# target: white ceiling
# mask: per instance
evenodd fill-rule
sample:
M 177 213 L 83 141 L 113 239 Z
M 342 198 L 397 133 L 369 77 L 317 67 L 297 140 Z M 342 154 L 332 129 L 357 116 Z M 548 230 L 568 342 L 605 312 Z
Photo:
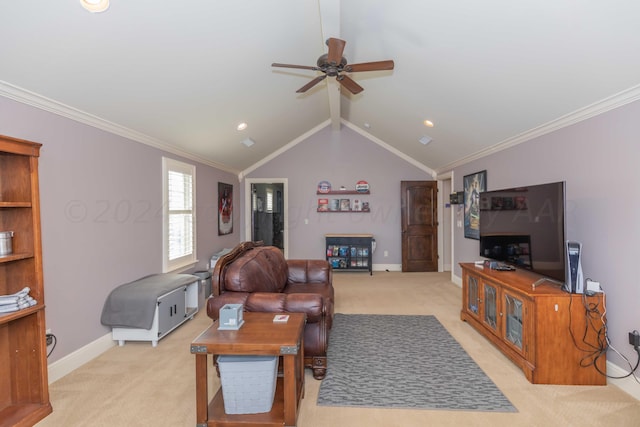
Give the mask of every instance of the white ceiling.
M 633 0 L 604 1 L 476 0 L 278 0 L 190 1 L 112 0 L 108 11 L 98 14 L 87 13 L 76 0 L 0 0 L 0 95 L 25 102 L 238 173 L 325 125 L 348 126 L 433 171 L 442 170 L 486 152 L 508 146 L 640 98 L 640 2 Z M 294 92 L 317 75 L 313 71 L 271 68 L 271 62 L 312 65 L 326 49 L 324 40 L 330 36 L 346 40 L 345 56 L 350 63 L 394 59 L 395 70 L 350 74 L 365 90 L 356 96 L 342 91 L 333 79 L 327 79 L 303 95 Z M 423 134 L 434 138 L 426 147 L 417 141 Z M 248 149 L 240 142 L 251 137 L 257 143 Z M 235 130 L 239 122 L 248 122 L 246 131 Z M 434 129 L 423 126 L 425 118 L 435 122 Z

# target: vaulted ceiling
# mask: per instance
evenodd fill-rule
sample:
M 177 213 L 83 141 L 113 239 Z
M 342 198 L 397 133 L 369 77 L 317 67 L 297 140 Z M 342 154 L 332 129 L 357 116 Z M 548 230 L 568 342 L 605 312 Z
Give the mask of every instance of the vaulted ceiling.
M 395 152 L 412 159 L 432 171 L 440 171 L 490 151 L 509 146 L 637 99 L 640 94 L 640 3 L 634 0 L 606 1 L 460 0 L 288 0 L 180 1 L 112 0 L 108 11 L 93 14 L 82 9 L 78 1 L 0 1 L 0 94 L 234 172 L 241 172 L 324 126 L 348 126 Z M 349 64 L 394 59 L 395 70 L 349 74 L 365 90 L 356 96 L 341 88 L 331 77 L 301 95 L 295 91 L 317 76 L 317 71 L 270 67 L 273 62 L 314 66 L 319 56 L 327 51 L 325 40 L 330 37 L 346 40 L 344 54 Z M 247 137 L 256 142 L 249 148 L 241 143 Z M 425 146 L 418 141 L 425 135 L 433 140 Z M 235 127 L 243 121 L 249 126 L 241 132 Z M 426 127 L 423 120 L 432 120 L 434 127 Z

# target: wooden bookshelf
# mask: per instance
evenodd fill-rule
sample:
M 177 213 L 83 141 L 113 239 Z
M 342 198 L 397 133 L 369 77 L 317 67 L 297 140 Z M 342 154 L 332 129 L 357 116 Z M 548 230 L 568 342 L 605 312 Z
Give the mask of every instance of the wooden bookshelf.
M 52 412 L 48 388 L 45 328 L 45 313 L 42 262 L 38 173 L 38 160 L 41 144 L 8 137 L 0 136 L 0 231 L 14 231 L 12 253 L 0 258 L 0 295 L 11 295 L 29 286 L 29 295 L 37 301 L 36 305 L 13 312 L 0 314 L 0 426 L 32 426 Z

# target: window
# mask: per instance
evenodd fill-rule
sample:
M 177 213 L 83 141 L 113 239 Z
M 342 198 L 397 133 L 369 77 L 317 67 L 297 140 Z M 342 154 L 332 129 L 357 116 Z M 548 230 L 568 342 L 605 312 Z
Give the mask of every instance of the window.
M 195 241 L 195 166 L 163 157 L 163 272 L 169 272 L 196 263 Z
M 266 212 L 271 213 L 273 212 L 273 190 L 269 188 L 266 191 Z

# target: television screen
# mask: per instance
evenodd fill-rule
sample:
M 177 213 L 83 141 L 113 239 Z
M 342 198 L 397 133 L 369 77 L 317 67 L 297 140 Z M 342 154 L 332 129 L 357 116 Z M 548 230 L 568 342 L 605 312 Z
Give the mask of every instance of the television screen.
M 481 192 L 480 197 L 480 216 L 479 227 L 481 256 L 535 272 L 563 283 L 565 282 L 565 182 L 559 182 L 515 188 Z

